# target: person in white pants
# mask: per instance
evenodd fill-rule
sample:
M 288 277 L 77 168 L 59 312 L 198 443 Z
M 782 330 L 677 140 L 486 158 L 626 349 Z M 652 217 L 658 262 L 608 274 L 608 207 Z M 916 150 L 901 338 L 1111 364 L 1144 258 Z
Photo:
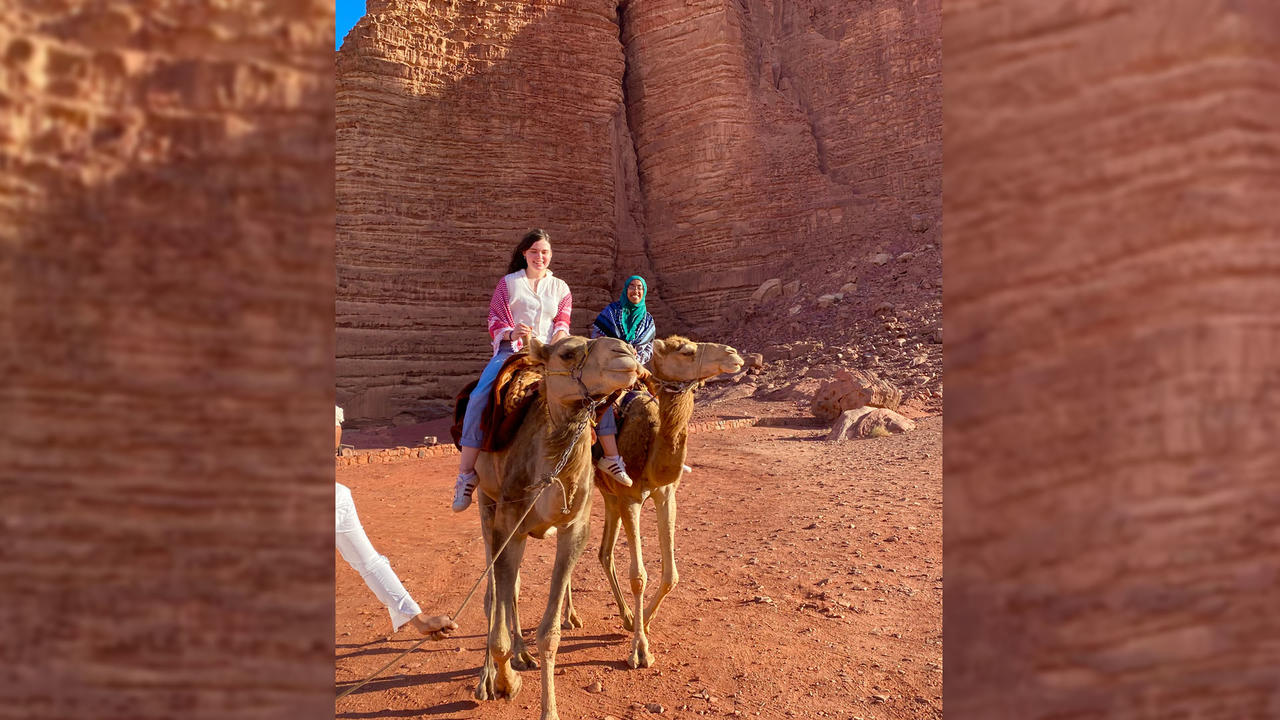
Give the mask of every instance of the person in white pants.
M 342 556 L 361 576 L 380 601 L 388 608 L 394 632 L 411 622 L 420 633 L 440 639 L 458 628 L 448 615 L 430 616 L 425 614 L 399 580 L 386 557 L 376 552 L 361 525 L 350 489 L 336 482 L 336 546 Z M 340 445 L 343 410 L 336 406 L 336 445 Z

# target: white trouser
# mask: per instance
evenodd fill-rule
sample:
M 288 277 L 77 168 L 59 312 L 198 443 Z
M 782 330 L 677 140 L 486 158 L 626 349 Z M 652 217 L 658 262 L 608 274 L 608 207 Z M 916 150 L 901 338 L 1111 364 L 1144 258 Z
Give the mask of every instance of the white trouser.
M 350 489 L 336 482 L 336 545 L 342 556 L 361 576 L 380 601 L 388 608 L 394 629 L 398 630 L 406 623 L 422 611 L 402 584 L 391 567 L 387 558 L 377 553 L 370 542 L 359 520 Z

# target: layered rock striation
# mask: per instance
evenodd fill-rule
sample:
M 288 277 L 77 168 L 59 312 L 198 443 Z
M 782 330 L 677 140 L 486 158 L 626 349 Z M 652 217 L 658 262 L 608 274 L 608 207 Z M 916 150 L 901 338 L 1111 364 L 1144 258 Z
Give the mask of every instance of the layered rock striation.
M 27 1 L 0 3 L 0 423 L 2 555 L 0 566 L 0 706 L 5 717 L 259 718 L 324 716 L 332 700 L 333 581 L 328 410 L 332 369 L 333 130 L 332 5 L 323 2 L 217 3 L 159 0 L 144 3 Z
M 936 238 L 940 205 L 940 3 L 729 0 L 571 1 L 514 3 L 387 0 L 369 3 L 367 16 L 350 32 L 337 56 L 338 393 L 353 420 L 437 415 L 487 357 L 484 315 L 489 294 L 519 236 L 532 226 L 550 230 L 557 257 L 552 266 L 575 290 L 574 332 L 585 333 L 596 311 L 615 296 L 624 277 L 638 271 L 652 282 L 651 305 L 661 328 L 716 338 L 742 319 L 748 297 L 766 278 L 840 277 L 868 250 L 897 252 Z

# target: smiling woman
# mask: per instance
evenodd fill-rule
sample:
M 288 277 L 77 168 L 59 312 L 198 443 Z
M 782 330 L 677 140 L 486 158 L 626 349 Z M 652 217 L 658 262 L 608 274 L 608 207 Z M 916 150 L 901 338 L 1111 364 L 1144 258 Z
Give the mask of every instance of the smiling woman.
M 347 34 L 365 14 L 366 10 L 365 0 L 335 0 L 335 50 L 340 48 Z

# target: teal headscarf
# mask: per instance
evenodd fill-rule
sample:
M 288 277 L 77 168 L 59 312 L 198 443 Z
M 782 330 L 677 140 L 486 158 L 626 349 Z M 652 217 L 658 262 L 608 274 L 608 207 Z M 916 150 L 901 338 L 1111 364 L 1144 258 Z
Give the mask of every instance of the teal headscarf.
M 620 310 L 620 326 L 625 336 L 623 339 L 630 343 L 634 341 L 642 323 L 647 315 L 646 303 L 647 295 L 647 284 L 641 276 L 633 275 L 628 278 L 624 284 L 619 302 Z M 641 282 L 644 294 L 640 302 L 635 304 L 631 303 L 627 295 L 627 289 L 633 280 L 637 280 Z

